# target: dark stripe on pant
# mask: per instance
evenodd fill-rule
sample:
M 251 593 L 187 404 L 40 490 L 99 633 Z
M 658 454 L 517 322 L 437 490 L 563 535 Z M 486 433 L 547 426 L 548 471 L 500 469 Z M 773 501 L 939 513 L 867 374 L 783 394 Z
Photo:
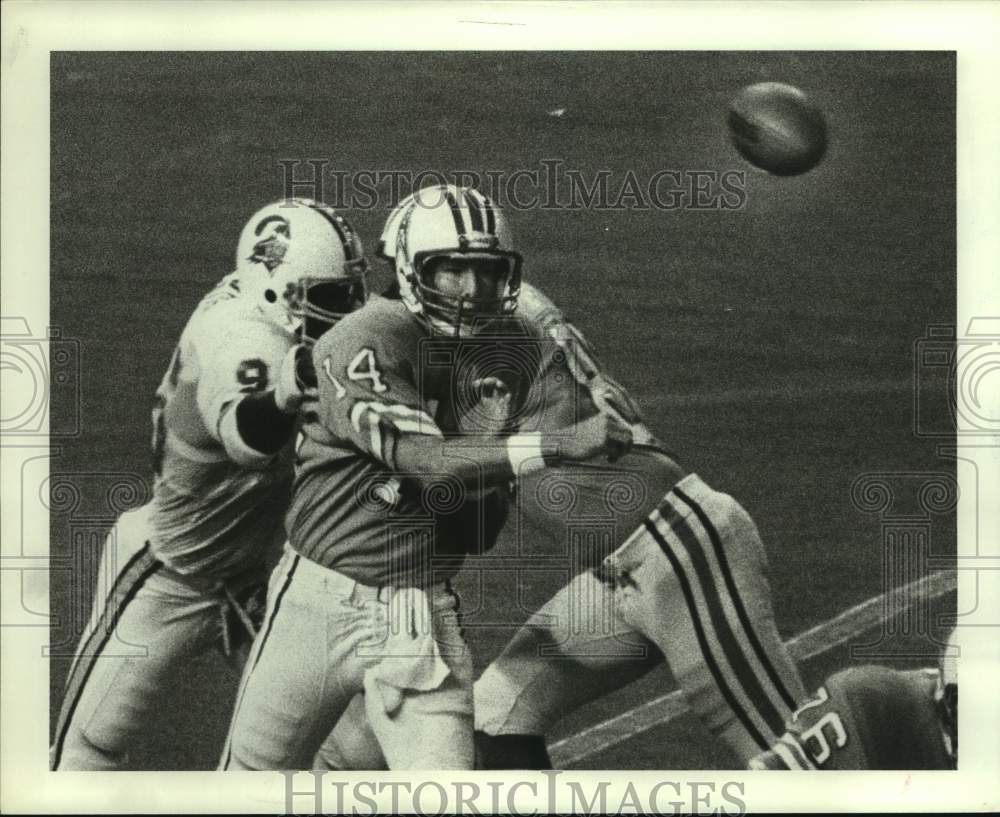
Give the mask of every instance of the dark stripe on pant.
M 717 637 L 742 689 L 755 706 L 758 714 L 770 728 L 780 735 L 784 719 L 768 697 L 740 646 L 722 607 L 711 569 L 698 538 L 685 519 L 666 501 L 661 506 L 660 511 L 681 543 L 688 553 L 703 592 L 711 621 Z
M 92 654 L 92 649 L 101 639 L 102 625 L 105 621 L 109 605 L 135 564 L 146 555 L 149 549 L 148 540 L 125 564 L 117 573 L 113 584 L 106 594 L 104 604 L 99 618 L 85 643 L 79 647 L 66 682 L 67 690 L 72 680 L 76 675 L 76 667 L 83 662 L 86 656 Z
M 80 656 L 67 681 L 66 692 L 58 725 L 51 769 L 57 771 L 71 722 L 93 668 L 118 624 L 118 618 L 148 578 L 164 565 L 149 552 L 149 541 L 130 559 L 118 576 L 91 635 L 81 649 Z M 114 621 L 109 628 L 108 621 L 113 617 Z
M 713 677 L 717 687 L 725 700 L 744 728 L 763 751 L 769 747 L 767 742 L 738 702 L 727 684 L 725 678 L 710 649 L 702 626 L 700 616 L 692 590 L 682 566 L 669 544 L 656 527 L 655 523 L 649 519 L 645 519 L 644 525 L 670 562 L 680 585 L 688 608 L 691 622 L 705 663 Z
M 672 491 L 691 508 L 708 534 L 711 541 L 732 601 L 748 638 L 759 660 L 775 688 L 788 708 L 794 712 L 797 706 L 794 696 L 789 692 L 758 638 L 736 585 L 717 530 L 699 504 L 676 487 Z M 775 734 L 780 734 L 784 726 L 783 722 Z
M 224 760 L 222 766 L 222 770 L 228 770 L 232 752 L 232 731 L 235 727 L 236 720 L 246 689 L 249 684 L 251 676 L 259 661 L 270 634 L 283 597 L 289 586 L 293 575 L 301 557 L 296 553 L 283 583 L 275 599 L 274 606 L 264 628 L 259 636 L 261 640 L 259 646 L 256 650 L 252 665 L 247 669 L 245 678 L 241 686 L 239 697 L 233 711 L 230 733 L 226 743 Z

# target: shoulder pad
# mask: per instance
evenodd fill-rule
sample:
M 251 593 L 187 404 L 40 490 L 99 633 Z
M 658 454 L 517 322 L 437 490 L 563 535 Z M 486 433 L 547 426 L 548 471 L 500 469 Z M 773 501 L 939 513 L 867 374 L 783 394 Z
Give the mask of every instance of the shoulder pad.
M 515 314 L 532 329 L 539 334 L 544 334 L 548 326 L 564 322 L 565 317 L 559 308 L 545 295 L 536 287 L 526 282 L 522 282 L 521 289 Z
M 347 350 L 362 347 L 369 347 L 405 357 L 416 357 L 419 342 L 428 335 L 401 301 L 395 301 L 375 296 L 360 309 L 347 315 L 317 341 L 316 354 L 328 354 L 340 348 Z
M 227 344 L 236 341 L 240 346 L 245 347 L 257 341 L 270 344 L 277 340 L 283 343 L 291 343 L 292 337 L 266 318 L 262 312 L 248 299 L 237 296 L 213 300 L 205 299 L 194 312 L 185 331 L 189 341 L 197 345 L 208 344 Z

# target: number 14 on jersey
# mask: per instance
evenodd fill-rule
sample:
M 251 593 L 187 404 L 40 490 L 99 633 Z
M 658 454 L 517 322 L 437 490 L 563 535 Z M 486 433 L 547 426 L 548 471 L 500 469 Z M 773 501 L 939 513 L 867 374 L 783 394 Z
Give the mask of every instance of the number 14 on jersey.
M 346 371 L 348 379 L 355 381 L 370 381 L 370 386 L 373 392 L 380 394 L 388 390 L 388 386 L 383 382 L 381 374 L 377 367 L 373 350 L 365 347 L 356 355 L 348 366 Z M 334 387 L 336 399 L 341 399 L 347 394 L 346 390 L 338 378 L 334 375 L 332 361 L 329 356 L 324 359 L 322 366 L 324 373 Z

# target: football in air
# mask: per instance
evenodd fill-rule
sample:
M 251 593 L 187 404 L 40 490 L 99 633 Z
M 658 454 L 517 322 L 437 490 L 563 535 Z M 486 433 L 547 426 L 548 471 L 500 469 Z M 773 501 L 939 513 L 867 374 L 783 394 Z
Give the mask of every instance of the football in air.
M 728 113 L 728 125 L 731 138 L 739 153 L 752 164 L 776 176 L 792 176 L 804 173 L 819 164 L 827 148 L 827 126 L 823 115 L 798 88 L 782 83 L 764 82 L 745 87 L 731 102 Z

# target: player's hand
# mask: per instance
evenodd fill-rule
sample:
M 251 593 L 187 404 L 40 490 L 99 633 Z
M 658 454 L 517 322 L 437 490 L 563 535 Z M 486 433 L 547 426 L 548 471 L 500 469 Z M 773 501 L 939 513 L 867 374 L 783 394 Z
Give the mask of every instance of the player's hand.
M 642 422 L 642 415 L 638 406 L 621 384 L 604 374 L 598 374 L 590 382 L 591 395 L 597 407 L 602 411 L 610 410 L 618 413 L 625 422 L 634 425 Z
M 497 435 L 503 431 L 509 419 L 511 394 L 505 383 L 497 377 L 478 378 L 472 385 L 473 392 L 477 400 L 476 404 L 460 419 L 460 428 L 465 433 L 483 433 Z
M 317 383 L 315 371 L 313 367 L 311 351 L 306 345 L 297 344 L 289 350 L 282 362 L 275 385 L 275 402 L 281 411 L 291 414 L 296 412 L 306 400 L 316 399 Z
M 573 461 L 583 461 L 602 455 L 606 455 L 609 462 L 614 462 L 629 451 L 632 444 L 632 433 L 628 426 L 610 414 L 600 413 L 595 416 L 561 432 L 558 441 L 558 448 L 562 459 Z

